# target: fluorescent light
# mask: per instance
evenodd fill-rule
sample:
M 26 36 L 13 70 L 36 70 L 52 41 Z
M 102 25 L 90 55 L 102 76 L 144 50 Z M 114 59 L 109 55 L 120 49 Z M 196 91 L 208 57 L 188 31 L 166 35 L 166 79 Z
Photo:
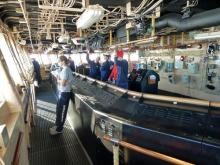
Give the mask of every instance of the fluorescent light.
M 86 41 L 85 38 L 73 38 L 71 39 L 75 45 L 83 45 L 81 46 L 85 45 Z
M 195 34 L 194 37 L 195 40 L 200 40 L 215 39 L 220 38 L 220 32 L 209 32 L 211 33 L 207 33 Z
M 94 50 L 94 53 L 102 53 L 102 50 Z
M 68 42 L 70 38 L 69 34 L 66 32 L 64 33 L 66 34 L 62 34 L 58 39 L 58 42 L 61 43 L 68 43 Z
M 19 8 L 16 8 L 15 12 L 17 13 L 21 13 L 20 14 L 24 12 Z
M 21 24 L 25 24 L 28 23 L 24 20 L 19 20 L 19 23 Z
M 99 21 L 104 15 L 104 8 L 102 6 L 98 5 L 90 5 L 83 13 L 76 22 L 77 28 L 78 29 L 86 29 L 90 27 L 95 23 Z

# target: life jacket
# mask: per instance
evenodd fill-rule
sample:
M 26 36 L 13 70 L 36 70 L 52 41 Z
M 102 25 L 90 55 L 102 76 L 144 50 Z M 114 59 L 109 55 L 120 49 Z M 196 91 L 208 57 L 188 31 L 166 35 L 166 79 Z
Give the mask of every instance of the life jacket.
M 117 67 L 115 63 L 113 67 L 113 68 L 109 77 L 110 80 L 113 80 L 111 79 L 116 80 L 117 78 Z

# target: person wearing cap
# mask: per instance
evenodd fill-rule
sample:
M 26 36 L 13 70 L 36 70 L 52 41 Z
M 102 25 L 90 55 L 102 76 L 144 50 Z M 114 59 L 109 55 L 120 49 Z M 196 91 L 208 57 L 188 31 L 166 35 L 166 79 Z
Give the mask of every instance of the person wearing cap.
M 117 67 L 117 72 L 116 85 L 122 88 L 128 89 L 128 78 L 127 80 L 128 72 L 128 62 L 124 59 L 123 58 L 124 53 L 123 52 L 122 50 L 118 50 L 114 59 L 115 63 Z
M 111 70 L 113 66 L 114 63 L 111 61 L 110 60 L 110 55 L 108 54 L 104 54 L 104 60 L 105 60 L 101 66 L 101 70 L 100 68 L 101 74 L 101 81 L 108 81 L 108 78 L 111 72 Z
M 86 59 L 90 67 L 89 76 L 92 78 L 100 80 L 101 75 L 100 68 L 100 57 L 97 57 L 95 61 L 90 60 L 89 55 L 89 53 L 88 52 L 84 52 L 86 53 Z

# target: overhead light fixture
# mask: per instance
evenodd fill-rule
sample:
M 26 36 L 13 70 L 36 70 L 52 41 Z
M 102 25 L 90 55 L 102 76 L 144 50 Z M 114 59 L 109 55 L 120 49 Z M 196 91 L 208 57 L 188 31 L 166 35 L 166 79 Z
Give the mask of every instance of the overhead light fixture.
M 84 46 L 86 43 L 86 42 L 85 38 L 73 38 L 71 39 L 75 45 L 80 45 Z
M 215 39 L 220 38 L 220 32 L 209 32 L 211 33 L 207 33 L 195 34 L 194 37 L 195 40 L 204 40 Z
M 27 23 L 26 20 L 19 20 L 19 23 L 22 24 L 26 24 Z
M 48 52 L 53 50 L 52 46 L 51 48 L 50 46 L 48 49 Z
M 94 50 L 94 53 L 102 53 L 104 51 L 100 50 Z
M 86 29 L 90 27 L 95 23 L 99 21 L 104 15 L 104 8 L 102 6 L 98 5 L 90 5 L 83 13 L 76 22 L 77 28 L 78 29 Z
M 20 14 L 23 13 L 22 9 L 21 8 L 17 8 L 16 7 L 15 12 Z
M 59 47 L 59 44 L 57 43 L 53 43 L 52 46 L 53 49 L 55 49 Z
M 68 43 L 68 42 L 70 38 L 69 34 L 67 34 L 69 33 L 65 31 L 65 33 L 61 35 L 58 39 L 58 42 L 61 43 Z
M 20 39 L 18 43 L 21 45 L 26 45 L 26 40 L 21 39 L 21 41 Z
M 46 36 L 46 40 L 52 40 L 51 34 L 47 34 Z

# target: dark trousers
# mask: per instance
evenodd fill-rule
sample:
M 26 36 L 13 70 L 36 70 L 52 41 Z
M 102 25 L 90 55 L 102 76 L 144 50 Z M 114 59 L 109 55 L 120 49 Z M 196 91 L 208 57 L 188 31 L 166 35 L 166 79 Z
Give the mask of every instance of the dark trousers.
M 59 96 L 56 108 L 56 121 L 55 123 L 57 127 L 56 131 L 61 131 L 63 130 L 63 126 L 65 122 L 68 108 L 70 99 L 71 97 L 71 92 L 61 92 L 59 95 Z

